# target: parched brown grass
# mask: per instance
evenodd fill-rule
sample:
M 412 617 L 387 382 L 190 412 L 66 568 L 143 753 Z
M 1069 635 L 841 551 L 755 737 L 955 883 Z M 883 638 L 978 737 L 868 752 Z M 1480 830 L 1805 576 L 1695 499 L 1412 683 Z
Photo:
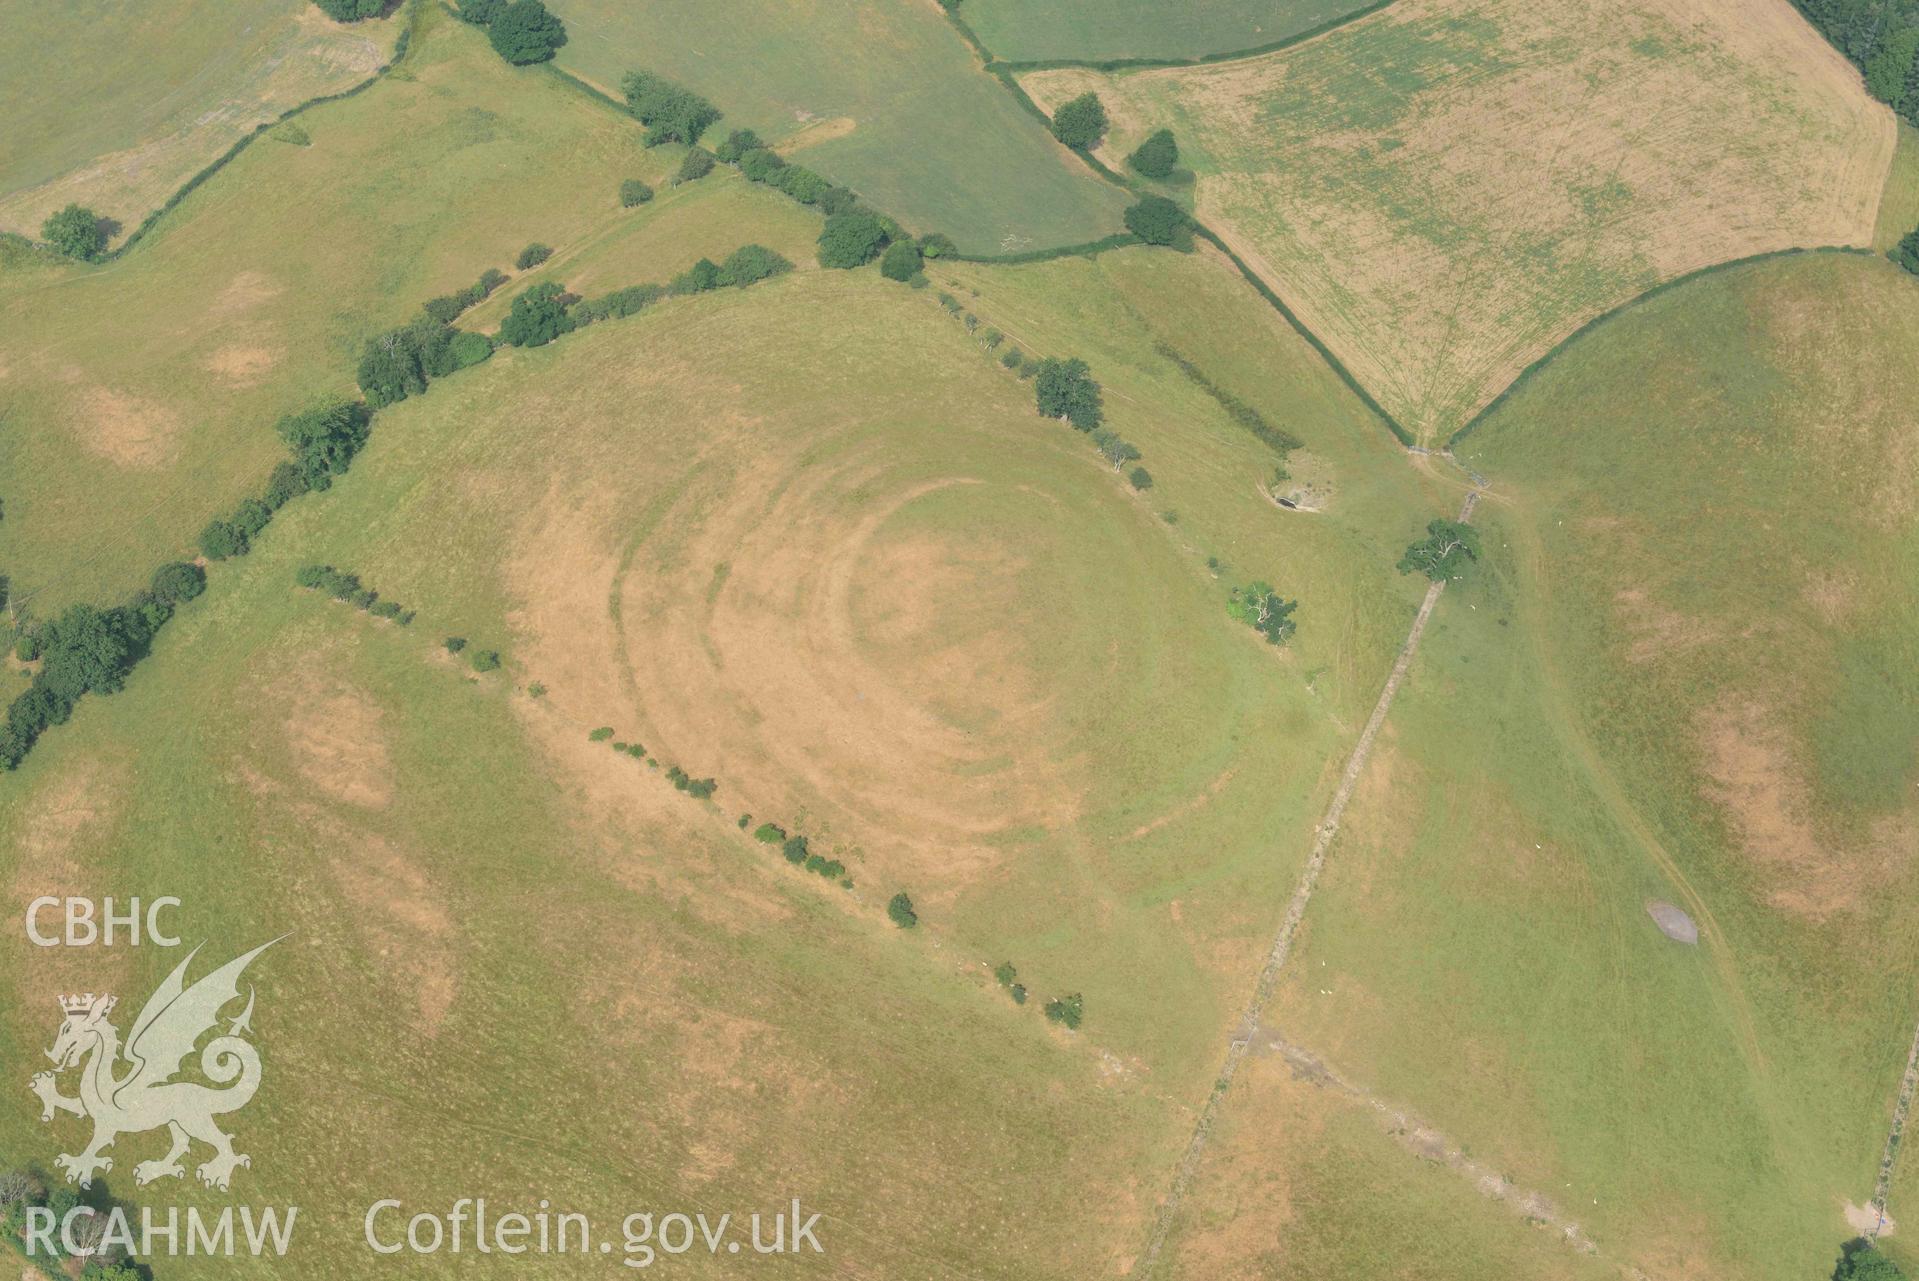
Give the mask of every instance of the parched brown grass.
M 1896 137 L 1891 114 L 1867 97 L 1856 73 L 1782 0 L 1604 4 L 1589 0 L 1407 0 L 1328 36 L 1264 58 L 1108 77 L 1077 71 L 1035 73 L 1023 82 L 1044 107 L 1096 86 L 1117 123 L 1106 149 L 1115 163 L 1146 129 L 1171 125 L 1197 174 L 1196 211 L 1267 279 L 1406 428 L 1427 439 L 1456 431 L 1538 357 L 1585 322 L 1656 284 L 1715 263 L 1791 247 L 1869 244 Z

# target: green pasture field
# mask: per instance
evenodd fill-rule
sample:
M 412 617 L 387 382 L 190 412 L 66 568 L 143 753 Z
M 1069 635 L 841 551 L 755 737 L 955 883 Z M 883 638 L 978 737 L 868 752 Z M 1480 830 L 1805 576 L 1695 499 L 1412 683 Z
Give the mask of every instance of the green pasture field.
M 1180 5 L 1157 4 L 1144 0 L 1066 0 L 1038 6 L 1010 0 L 966 0 L 959 13 L 996 59 L 1008 61 L 1151 59 L 1199 58 L 1266 46 L 1318 28 L 1367 6 L 1364 0 L 1214 0 Z
M 1919 131 L 1901 120 L 1898 130 L 1898 142 L 1881 201 L 1871 247 L 1883 252 L 1893 249 L 1903 237 L 1919 227 Z
M 376 1196 L 559 1195 L 605 1214 L 637 1207 L 748 1208 L 793 1193 L 824 1206 L 844 1266 L 887 1274 L 1077 1277 L 1114 1268 L 1137 1242 L 1299 862 L 1352 723 L 1346 671 L 1383 672 L 1416 592 L 1396 582 L 1377 606 L 1366 563 L 1404 530 L 1310 535 L 1271 508 L 1232 566 L 1298 589 L 1311 649 L 1278 652 L 1226 616 L 1224 582 L 1072 429 L 1033 414 L 1030 393 L 921 292 L 867 272 L 809 272 L 604 323 L 540 350 L 507 351 L 378 416 L 373 441 L 333 491 L 297 501 L 168 628 L 122 694 L 86 700 L 6 782 L 0 881 L 180 895 L 226 948 L 291 929 L 263 1031 L 281 1068 L 243 1128 L 253 1196 L 312 1207 L 315 1276 L 359 1273 L 358 1212 Z M 1251 530 L 1258 498 L 1240 437 L 1193 390 L 1109 339 L 1114 421 L 1162 468 Z M 41 954 L 16 957 L 19 992 L 0 1038 L 21 1060 L 47 1036 L 37 994 L 105 979 Z M 864 679 L 824 722 L 789 697 L 762 631 Z M 316 560 L 345 567 L 419 616 L 401 629 L 296 588 L 293 570 Z M 808 833 L 849 867 L 851 891 L 792 869 L 734 824 L 744 810 Z M 1309 378 L 1301 424 L 1334 459 L 1379 448 L 1359 413 Z M 655 771 L 586 738 L 602 722 L 721 787 L 712 805 L 677 795 Z M 1220 264 L 1134 252 L 1099 305 L 1168 272 L 1226 272 Z M 51 1152 L 23 1093 L 0 1112 L 8 1152 Z M 1194 357 L 1239 374 L 1226 317 L 1190 337 Z M 505 671 L 477 677 L 441 649 L 449 633 L 506 655 Z M 1049 1028 L 1038 1003 L 1083 991 L 1088 1022 L 1076 1037 Z M 881 908 L 902 887 L 919 903 L 922 928 L 902 935 Z M 986 971 L 1010 958 L 1034 999 L 1015 1007 Z M 133 991 L 170 959 L 147 951 L 109 978 Z M 849 759 L 835 745 L 849 736 L 899 749 Z M 1249 395 L 1279 395 L 1287 374 L 1270 370 Z
M 1407 1136 L 1366 1104 L 1313 1083 L 1279 1055 L 1256 1052 L 1242 1070 L 1210 1140 L 1205 1160 L 1163 1252 L 1157 1275 L 1178 1278 L 1202 1276 L 1264 1281 L 1309 1277 L 1331 1281 L 1368 1281 L 1383 1276 L 1436 1281 L 1478 1281 L 1491 1277 L 1525 1278 L 1529 1281 L 1600 1281 L 1620 1275 L 1612 1262 L 1570 1249 L 1552 1230 L 1485 1196 L 1472 1180 L 1412 1147 Z
M 0 270 L 0 327 L 13 337 L 0 357 L 0 502 L 0 570 L 43 615 L 75 600 L 109 601 L 142 583 L 155 564 L 186 552 L 205 521 L 257 490 L 285 449 L 272 430 L 278 418 L 324 397 L 348 394 L 365 337 L 410 318 L 427 298 L 466 286 L 491 266 L 509 271 L 520 248 L 537 239 L 557 249 L 547 274 L 578 261 L 582 288 L 667 280 L 702 255 L 717 256 L 756 239 L 805 264 L 819 218 L 722 170 L 688 188 L 668 189 L 679 149 L 645 150 L 638 124 L 541 72 L 508 69 L 476 31 L 427 7 L 405 64 L 365 93 L 300 116 L 310 147 L 260 140 L 167 216 L 127 258 L 99 267 L 24 264 Z M 623 177 L 644 177 L 661 192 L 653 204 L 623 211 L 616 192 Z
M 717 142 L 732 128 L 751 127 L 769 141 L 806 142 L 789 157 L 851 187 L 917 232 L 944 231 L 971 253 L 1013 252 L 1089 242 L 1118 231 L 1126 195 L 1093 175 L 996 81 L 982 71 L 968 46 L 932 5 L 898 0 L 859 7 L 813 0 L 804 3 L 661 7 L 610 0 L 567 0 L 553 7 L 568 23 L 569 39 L 557 62 L 618 98 L 625 74 L 643 68 L 685 83 L 726 112 L 708 142 Z
M 1044 109 L 1086 90 L 1100 92 L 1114 123 L 1100 156 L 1115 167 L 1152 130 L 1170 126 L 1196 179 L 1188 197 L 1199 216 L 1256 269 L 1409 432 L 1428 441 L 1449 437 L 1539 357 L 1586 322 L 1657 284 L 1711 264 L 1784 248 L 1868 244 L 1896 137 L 1890 113 L 1864 95 L 1855 72 L 1798 17 L 1781 9 L 1737 15 L 1718 6 L 1636 4 L 1604 10 L 1530 0 L 1404 0 L 1322 37 L 1270 55 L 1215 64 L 1106 74 L 1082 69 L 1037 70 L 1020 81 Z
M 45 216 L 71 202 L 83 203 L 130 232 L 188 178 L 259 124 L 310 98 L 345 90 L 364 80 L 388 59 L 402 23 L 390 18 L 342 27 L 303 0 L 176 0 L 132 6 L 87 2 L 57 5 L 0 1 L 0 26 L 9 34 L 0 51 L 0 167 L 0 230 L 37 236 Z
M 1605 1253 L 1651 1272 L 1787 1278 L 1824 1274 L 1851 1230 L 1841 1212 L 1869 1195 L 1916 1016 L 1914 927 L 1898 911 L 1913 896 L 1919 708 L 1910 584 L 1919 572 L 1906 365 L 1898 356 L 1919 336 L 1919 288 L 1889 263 L 1820 255 L 1744 266 L 1678 287 L 1585 335 L 1499 408 L 1462 450 L 1494 483 L 1480 510 L 1489 556 L 1481 578 L 1449 591 L 1334 847 L 1292 966 L 1266 1021 L 1577 1218 Z M 1704 932 L 1696 949 L 1664 939 L 1643 909 L 1654 898 L 1685 907 Z

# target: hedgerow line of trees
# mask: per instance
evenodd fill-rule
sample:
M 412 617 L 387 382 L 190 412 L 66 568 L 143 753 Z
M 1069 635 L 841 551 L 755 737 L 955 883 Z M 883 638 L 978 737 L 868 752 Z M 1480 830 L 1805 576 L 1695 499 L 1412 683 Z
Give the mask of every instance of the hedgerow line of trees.
M 348 604 L 374 617 L 391 621 L 402 627 L 410 625 L 416 616 L 415 611 L 406 609 L 397 602 L 382 598 L 379 592 L 364 586 L 357 575 L 323 564 L 312 564 L 300 568 L 295 575 L 296 584 L 306 589 L 322 592 L 340 602 Z
M 366 444 L 376 410 L 424 392 L 431 381 L 488 359 L 495 344 L 483 334 L 455 329 L 439 317 L 454 316 L 497 289 L 506 277 L 491 269 L 468 289 L 428 301 L 416 320 L 367 340 L 357 373 L 363 399 L 333 402 L 280 419 L 276 428 L 292 455 L 274 468 L 260 497 L 244 499 L 232 513 L 209 520 L 196 541 L 203 558 L 213 563 L 246 555 L 281 507 L 303 494 L 327 490 Z M 115 693 L 178 606 L 201 593 L 205 571 L 186 565 L 198 578 L 190 589 L 182 566 L 163 565 L 149 587 L 116 606 L 73 605 L 57 619 L 17 627 L 16 651 L 22 661 L 39 664 L 30 687 L 11 702 L 0 735 L 0 771 L 16 770 L 46 729 L 66 722 L 82 695 Z M 555 282 L 541 282 L 515 299 L 498 340 L 514 346 L 540 346 L 581 326 L 635 312 L 666 293 L 694 293 L 729 285 L 745 286 L 791 268 L 782 256 L 759 245 L 746 245 L 718 265 L 703 259 L 669 286 L 636 285 L 584 303 Z

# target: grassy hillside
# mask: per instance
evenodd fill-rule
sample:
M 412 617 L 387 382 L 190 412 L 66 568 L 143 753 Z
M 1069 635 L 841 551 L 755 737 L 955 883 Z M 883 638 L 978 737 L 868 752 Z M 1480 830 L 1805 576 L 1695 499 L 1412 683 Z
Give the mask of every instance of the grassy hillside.
M 1066 0 L 1042 6 L 1003 0 L 967 0 L 961 15 L 995 57 L 1009 62 L 1059 59 L 1102 60 L 1129 58 L 1196 58 L 1268 45 L 1332 22 L 1366 5 L 1355 0 L 1215 0 L 1179 5 L 1154 4 L 1143 0 Z
M 1585 322 L 1660 282 L 1712 263 L 1791 246 L 1868 243 L 1895 139 L 1892 115 L 1865 95 L 1854 71 L 1781 0 L 1748 0 L 1736 6 L 1519 2 L 1515 0 L 1408 0 L 1303 45 L 1268 56 L 1201 67 L 1103 75 L 1077 70 L 1035 72 L 1021 81 L 1047 107 L 1092 87 L 1103 95 L 1116 123 L 1103 154 L 1115 165 L 1150 129 L 1171 126 L 1196 177 L 1196 210 L 1265 277 L 1408 430 L 1430 439 L 1455 432 L 1525 367 Z
M 1321 534 L 1262 500 L 1243 434 L 1175 372 L 1109 336 L 1115 423 L 1195 499 L 1247 530 L 1229 568 L 1298 591 L 1312 646 L 1282 653 L 1225 615 L 1225 588 L 1183 536 L 1068 428 L 1033 414 L 1030 393 L 935 302 L 873 273 L 802 273 L 746 291 L 679 301 L 469 370 L 380 415 L 373 442 L 334 491 L 297 502 L 175 622 L 123 694 L 89 700 L 6 782 L 0 875 L 18 889 L 179 893 L 223 947 L 294 930 L 272 979 L 274 1083 L 248 1115 L 255 1195 L 313 1207 L 316 1276 L 354 1268 L 359 1207 L 397 1185 L 424 1203 L 460 1194 L 555 1195 L 608 1216 L 636 1205 L 748 1209 L 795 1193 L 825 1209 L 841 1267 L 892 1275 L 940 1260 L 958 1276 L 1077 1276 L 1115 1270 L 1137 1239 L 1297 860 L 1360 683 L 1382 670 L 1411 599 L 1380 607 L 1377 551 L 1401 533 L 1359 529 L 1387 496 L 1364 493 Z M 166 957 L 49 956 L 14 941 L 17 989 L 0 1038 L 22 1057 L 47 1036 L 37 994 L 74 984 L 139 989 Z M 316 559 L 347 567 L 419 616 L 403 630 L 296 588 L 293 569 Z M 1309 378 L 1300 428 L 1333 460 L 1378 448 L 1356 411 Z M 802 831 L 848 867 L 850 890 L 792 868 L 735 823 L 742 811 Z M 1139 252 L 1083 303 L 1110 308 L 1161 271 L 1230 283 L 1218 263 Z M 1262 304 L 1186 335 L 1194 356 L 1220 366 Z M 37 1119 L 15 1099 L 0 1114 L 6 1151 L 47 1150 Z M 442 650 L 449 633 L 506 654 L 505 671 L 477 676 Z M 1037 1005 L 1077 990 L 1089 1014 L 1077 1036 L 1050 1029 Z M 669 762 L 721 783 L 712 804 L 676 794 L 661 778 Z M 924 924 L 902 934 L 881 910 L 896 889 L 912 892 Z M 601 723 L 646 746 L 653 768 L 588 739 Z M 1016 1007 L 987 971 L 1012 959 L 1034 1000 Z
M 36 236 L 46 215 L 74 201 L 85 204 L 130 232 L 186 180 L 259 124 L 310 98 L 341 91 L 364 80 L 386 60 L 398 36 L 398 18 L 341 26 L 304 0 L 245 0 L 241 3 L 177 0 L 133 6 L 92 1 L 59 5 L 3 0 L 0 23 L 10 35 L 0 50 L 0 114 L 9 124 L 0 134 L 0 229 Z
M 541 72 L 508 69 L 477 32 L 430 9 L 404 66 L 364 94 L 301 116 L 311 146 L 257 143 L 177 209 L 129 257 L 102 267 L 30 266 L 0 271 L 0 326 L 15 338 L 0 356 L 0 502 L 0 566 L 43 615 L 77 599 L 110 599 L 143 582 L 155 563 L 186 551 L 205 521 L 254 491 L 285 450 L 272 431 L 276 419 L 325 396 L 348 392 L 364 338 L 411 317 L 425 299 L 469 285 L 485 267 L 508 268 L 526 243 L 540 239 L 558 250 L 546 274 L 576 268 L 574 283 L 636 284 L 755 239 L 808 263 L 819 217 L 724 170 L 679 191 L 665 188 L 678 156 L 642 148 L 637 124 Z M 663 194 L 639 210 L 621 210 L 616 189 L 625 176 L 649 178 Z
M 1543 1190 L 1609 1254 L 1651 1271 L 1790 1279 L 1826 1270 L 1848 1229 L 1841 1210 L 1867 1199 L 1916 1015 L 1913 925 L 1896 910 L 1914 891 L 1919 765 L 1911 583 L 1919 553 L 1902 361 L 1919 325 L 1919 289 L 1887 263 L 1823 256 L 1739 268 L 1674 290 L 1583 338 L 1498 410 L 1468 446 L 1468 460 L 1497 478 L 1486 507 L 1490 573 L 1449 597 L 1333 853 L 1289 981 L 1266 1020 L 1524 1186 Z M 1680 904 L 1703 929 L 1696 949 L 1661 937 L 1643 907 L 1654 898 Z
M 972 253 L 1010 252 L 1088 242 L 1118 231 L 1125 195 L 1092 175 L 988 74 L 934 5 L 908 0 L 853 7 L 819 0 L 776 4 L 760 0 L 730 7 L 637 5 L 615 0 L 568 0 L 553 7 L 568 23 L 569 41 L 558 62 L 617 96 L 625 73 L 640 67 L 681 81 L 709 98 L 727 114 L 717 131 L 749 126 L 803 163 L 853 188 L 918 232 L 943 231 Z

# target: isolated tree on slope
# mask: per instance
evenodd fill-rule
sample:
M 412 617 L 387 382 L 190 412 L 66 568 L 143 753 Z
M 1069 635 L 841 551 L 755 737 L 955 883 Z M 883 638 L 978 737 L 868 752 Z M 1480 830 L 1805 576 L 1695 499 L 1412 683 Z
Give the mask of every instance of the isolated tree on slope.
M 1477 532 L 1471 526 L 1444 519 L 1435 519 L 1427 525 L 1428 537 L 1410 544 L 1397 567 L 1400 573 L 1419 572 L 1436 582 L 1460 576 L 1474 562 L 1478 560 L 1481 547 Z

